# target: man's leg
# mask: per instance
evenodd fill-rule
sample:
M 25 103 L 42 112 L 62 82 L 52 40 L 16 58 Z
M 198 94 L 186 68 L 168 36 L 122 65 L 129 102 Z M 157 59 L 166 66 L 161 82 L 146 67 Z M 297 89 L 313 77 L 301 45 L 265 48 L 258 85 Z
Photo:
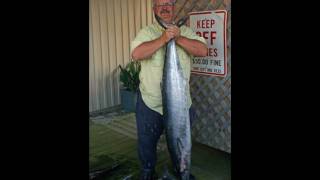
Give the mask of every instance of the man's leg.
M 196 115 L 195 110 L 193 106 L 191 106 L 189 110 L 190 125 L 190 128 L 192 128 L 192 126 L 196 120 Z M 189 179 L 191 180 L 195 180 L 195 178 L 193 174 L 192 175 L 190 171 L 190 175 Z
M 195 110 L 193 106 L 192 105 L 189 109 L 189 114 L 190 122 L 190 126 L 191 128 L 194 123 L 196 119 L 196 115 Z
M 156 149 L 159 138 L 163 131 L 162 116 L 158 113 L 152 110 L 146 106 L 142 99 L 140 92 L 139 91 L 137 96 L 136 113 L 136 118 L 138 137 L 138 152 L 142 167 L 141 179 L 152 179 L 153 173 L 154 175 L 154 170 L 156 165 L 157 157 L 156 158 L 157 149 Z

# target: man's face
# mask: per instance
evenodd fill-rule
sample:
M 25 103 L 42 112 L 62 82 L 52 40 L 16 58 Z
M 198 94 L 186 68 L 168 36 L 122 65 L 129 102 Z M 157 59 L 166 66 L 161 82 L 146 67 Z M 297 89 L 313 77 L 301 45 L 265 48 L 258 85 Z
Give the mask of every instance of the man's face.
M 173 19 L 174 3 L 172 3 L 172 0 L 155 0 L 154 10 L 155 14 L 159 16 L 164 22 L 168 23 L 172 23 Z

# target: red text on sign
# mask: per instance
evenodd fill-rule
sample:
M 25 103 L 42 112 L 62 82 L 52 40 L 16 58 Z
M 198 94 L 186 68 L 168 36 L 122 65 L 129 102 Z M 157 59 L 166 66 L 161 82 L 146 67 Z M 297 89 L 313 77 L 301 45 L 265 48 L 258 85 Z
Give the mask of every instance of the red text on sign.
M 210 44 L 213 45 L 214 41 L 216 38 L 216 31 L 209 31 L 211 32 L 207 31 L 202 32 L 199 31 L 195 33 L 201 37 L 206 38 L 204 39 L 208 39 L 210 40 Z
M 203 20 L 197 20 L 197 28 L 212 28 L 215 23 L 215 20 L 213 19 L 205 19 Z

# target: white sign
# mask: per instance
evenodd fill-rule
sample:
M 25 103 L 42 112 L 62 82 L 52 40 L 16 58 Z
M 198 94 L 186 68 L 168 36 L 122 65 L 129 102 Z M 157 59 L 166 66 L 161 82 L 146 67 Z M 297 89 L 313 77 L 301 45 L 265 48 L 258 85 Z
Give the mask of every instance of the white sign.
M 190 13 L 190 27 L 200 36 L 205 38 L 207 42 L 208 52 L 206 57 L 194 57 L 192 61 L 192 67 L 191 71 L 192 73 L 208 75 L 217 76 L 226 76 L 227 72 L 227 50 L 226 33 L 227 10 L 216 10 L 214 11 L 208 11 L 194 12 Z

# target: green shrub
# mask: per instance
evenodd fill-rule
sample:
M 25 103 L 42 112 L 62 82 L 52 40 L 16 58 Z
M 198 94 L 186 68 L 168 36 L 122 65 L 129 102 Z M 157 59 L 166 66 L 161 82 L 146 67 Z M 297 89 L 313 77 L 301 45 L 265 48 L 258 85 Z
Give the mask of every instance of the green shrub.
M 120 74 L 120 80 L 124 89 L 134 92 L 138 90 L 139 84 L 140 83 L 139 79 L 139 75 L 141 68 L 140 63 L 135 61 L 130 61 L 126 66 L 124 69 L 120 64 L 119 67 L 121 71 Z

